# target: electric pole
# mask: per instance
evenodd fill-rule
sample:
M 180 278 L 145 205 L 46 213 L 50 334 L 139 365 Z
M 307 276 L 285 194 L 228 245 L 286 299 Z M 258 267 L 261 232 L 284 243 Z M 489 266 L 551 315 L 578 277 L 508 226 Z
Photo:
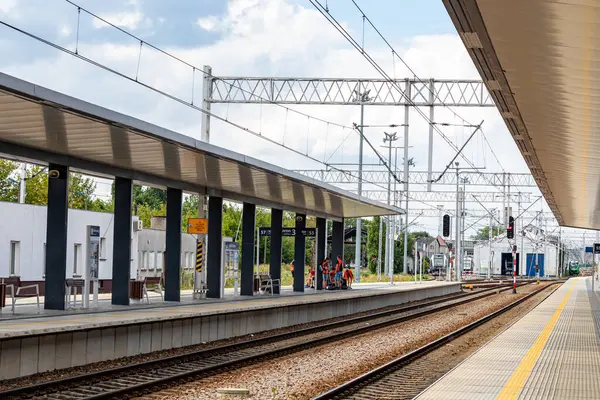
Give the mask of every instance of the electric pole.
M 392 143 L 398 139 L 396 132 L 392 133 L 384 132 L 384 137 L 383 142 L 388 144 L 388 164 L 390 170 L 388 176 L 388 189 L 387 204 L 390 205 L 391 201 L 391 190 L 392 168 L 391 164 Z M 392 250 L 390 245 L 391 227 L 391 220 L 389 215 L 387 219 L 386 230 L 386 271 L 388 272 L 389 276 L 393 278 L 393 265 L 391 265 L 392 259 L 390 254 Z
M 358 196 L 362 196 L 362 180 L 363 158 L 363 150 L 364 138 L 363 134 L 364 124 L 364 103 L 371 100 L 369 96 L 370 90 L 364 92 L 355 90 L 355 95 L 354 102 L 360 102 L 361 113 L 360 111 L 360 123 L 359 154 L 358 177 Z M 361 230 L 361 218 L 356 218 L 355 253 L 355 282 L 360 282 L 361 252 L 362 239 L 361 238 L 362 231 Z

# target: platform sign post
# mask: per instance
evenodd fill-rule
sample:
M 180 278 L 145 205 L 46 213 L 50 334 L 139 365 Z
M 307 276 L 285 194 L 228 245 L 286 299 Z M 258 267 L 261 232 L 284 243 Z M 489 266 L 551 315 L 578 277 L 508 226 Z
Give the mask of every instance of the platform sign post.
M 593 253 L 594 261 L 593 259 L 592 278 L 592 291 L 593 293 L 595 289 L 594 285 L 595 286 L 596 275 L 598 267 L 598 263 L 597 259 L 596 254 L 600 254 L 600 243 L 594 243 L 593 246 Z
M 513 260 L 513 293 L 516 294 L 517 292 L 516 288 L 517 288 L 516 278 L 517 274 L 516 263 L 516 258 L 517 246 L 515 245 L 513 245 L 513 252 L 512 256 Z
M 205 272 L 204 264 L 205 256 L 205 246 L 204 245 L 208 231 L 208 220 L 205 218 L 188 218 L 188 226 L 187 230 L 189 234 L 195 234 L 197 239 L 196 242 L 196 258 L 193 288 L 193 298 L 198 299 L 205 291 L 205 278 L 204 280 Z
M 82 297 L 83 297 L 83 308 L 89 308 L 89 299 L 90 287 L 93 287 L 93 300 L 94 306 L 98 307 L 99 275 L 99 258 L 100 236 L 100 226 L 88 225 L 86 228 L 86 261 L 85 280 Z

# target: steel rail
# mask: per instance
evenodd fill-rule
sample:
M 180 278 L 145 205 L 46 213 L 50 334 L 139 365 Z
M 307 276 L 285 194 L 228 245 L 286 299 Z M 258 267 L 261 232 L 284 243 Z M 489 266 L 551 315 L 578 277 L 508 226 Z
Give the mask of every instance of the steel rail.
M 361 389 L 381 382 L 385 386 L 384 379 L 396 371 L 436 349 L 448 343 L 508 311 L 536 295 L 546 290 L 556 284 L 561 284 L 565 281 L 556 281 L 547 286 L 540 288 L 485 316 L 450 333 L 432 341 L 423 346 L 374 369 L 315 397 L 311 400 L 320 400 L 343 399 L 352 395 Z M 558 288 L 554 288 L 544 299 L 551 295 Z

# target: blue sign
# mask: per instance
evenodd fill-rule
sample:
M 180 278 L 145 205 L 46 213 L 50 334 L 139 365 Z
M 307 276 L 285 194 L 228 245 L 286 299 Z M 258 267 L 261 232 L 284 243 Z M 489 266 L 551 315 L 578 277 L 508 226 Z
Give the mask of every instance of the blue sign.
M 593 247 L 585 247 L 585 253 L 592 253 L 593 251 Z

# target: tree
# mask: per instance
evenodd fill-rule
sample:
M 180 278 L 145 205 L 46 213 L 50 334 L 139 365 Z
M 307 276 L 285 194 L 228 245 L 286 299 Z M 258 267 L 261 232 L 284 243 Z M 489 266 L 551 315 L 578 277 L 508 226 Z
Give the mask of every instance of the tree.
M 363 220 L 362 223 L 368 222 L 367 229 L 367 241 L 366 254 L 368 266 L 371 273 L 375 273 L 377 270 L 377 259 L 379 251 L 379 231 L 380 217 L 376 215 L 371 221 Z M 385 246 L 382 245 L 382 266 L 383 264 L 383 259 L 385 259 Z M 384 223 L 382 230 L 382 238 L 385 238 L 386 228 Z
M 404 236 L 401 232 L 401 238 L 397 242 L 394 255 L 394 272 L 397 273 L 401 272 L 403 267 L 404 243 Z M 420 238 L 429 238 L 431 237 L 428 232 L 422 231 L 417 232 L 412 232 L 408 234 L 408 242 L 407 257 L 411 258 L 414 254 L 414 246 L 416 241 Z
M 25 203 L 36 205 L 47 205 L 48 201 L 48 177 L 46 167 L 36 166 L 28 169 L 26 175 L 26 190 Z
M 84 177 L 80 174 L 76 173 L 71 173 L 69 183 L 69 204 L 72 209 L 93 210 L 93 205 L 92 196 L 94 195 L 96 188 L 96 184 L 93 179 Z
M 489 238 L 489 226 L 486 226 L 479 229 L 476 234 L 471 236 L 471 239 L 476 240 L 488 240 Z M 505 232 L 505 227 L 501 225 L 493 225 L 492 228 L 492 237 L 496 236 L 498 233 L 501 234 Z
M 13 202 L 18 201 L 19 184 L 15 179 L 15 172 L 18 167 L 17 163 L 4 159 L 0 159 L 0 201 Z
M 149 204 L 143 204 L 136 207 L 136 214 L 143 223 L 144 228 L 149 228 L 151 225 L 151 218 L 155 216 L 166 216 L 166 204 L 162 204 L 156 209 L 152 208 Z

